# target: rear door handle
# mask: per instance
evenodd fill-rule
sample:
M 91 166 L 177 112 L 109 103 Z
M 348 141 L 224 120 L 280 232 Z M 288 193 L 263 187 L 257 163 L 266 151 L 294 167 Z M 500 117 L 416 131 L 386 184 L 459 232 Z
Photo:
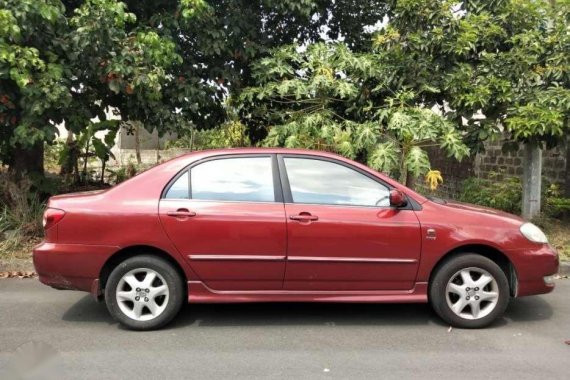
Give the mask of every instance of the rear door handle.
M 318 216 L 313 215 L 307 212 L 301 212 L 300 214 L 296 215 L 290 215 L 289 217 L 291 220 L 302 221 L 300 222 L 316 221 L 318 220 Z
M 173 217 L 192 217 L 196 215 L 196 212 L 190 211 L 189 210 L 184 208 L 177 209 L 179 210 L 167 212 L 167 215 Z

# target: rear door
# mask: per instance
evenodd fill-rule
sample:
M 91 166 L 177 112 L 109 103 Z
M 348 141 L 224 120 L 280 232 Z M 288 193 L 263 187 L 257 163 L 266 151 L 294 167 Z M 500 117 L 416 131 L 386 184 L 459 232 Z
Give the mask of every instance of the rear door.
M 212 158 L 195 164 L 175 177 L 160 203 L 159 211 L 161 220 L 169 237 L 177 248 L 189 262 L 192 268 L 207 286 L 216 290 L 277 290 L 282 288 L 285 267 L 286 245 L 286 228 L 284 211 L 275 155 L 232 155 Z
M 332 291 L 351 290 L 407 290 L 413 287 L 419 263 L 421 244 L 420 225 L 413 209 L 397 209 L 389 207 L 389 187 L 377 179 L 342 162 L 314 157 L 280 155 L 280 165 L 284 190 L 288 237 L 288 258 L 284 288 L 288 290 L 328 290 Z

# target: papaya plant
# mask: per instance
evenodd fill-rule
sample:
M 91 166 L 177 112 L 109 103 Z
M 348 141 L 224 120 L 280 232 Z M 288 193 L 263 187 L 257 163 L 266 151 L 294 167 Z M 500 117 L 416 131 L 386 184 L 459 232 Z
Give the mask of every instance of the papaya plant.
M 291 46 L 284 47 L 274 51 L 271 57 L 262 59 L 254 67 L 254 76 L 258 81 L 258 85 L 244 90 L 240 99 L 245 122 L 267 125 L 268 133 L 262 144 L 268 146 L 298 147 L 329 150 L 366 163 L 376 169 L 398 177 L 401 182 L 408 183 L 413 178 L 427 174 L 431 167 L 425 148 L 432 145 L 439 146 L 446 154 L 459 160 L 468 155 L 469 151 L 453 122 L 434 111 L 414 102 L 415 98 L 413 92 L 403 89 L 384 99 L 376 99 L 370 95 L 383 89 L 386 77 L 390 75 L 390 69 L 376 54 L 356 54 L 341 43 L 318 43 L 310 45 L 304 50 Z

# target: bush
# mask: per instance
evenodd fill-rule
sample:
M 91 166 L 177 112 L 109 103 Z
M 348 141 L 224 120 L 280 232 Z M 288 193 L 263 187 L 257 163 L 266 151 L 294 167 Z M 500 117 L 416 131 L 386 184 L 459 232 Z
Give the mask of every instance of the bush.
M 522 202 L 522 184 L 520 179 L 516 177 L 510 177 L 499 181 L 496 174 L 493 174 L 488 178 L 481 178 L 475 177 L 469 178 L 462 182 L 461 189 L 457 198 L 459 201 L 481 205 L 498 209 L 511 213 L 520 214 Z M 560 188 L 558 184 L 549 184 L 543 179 L 542 206 L 542 216 L 548 218 L 562 219 L 570 217 L 570 198 L 563 197 Z
M 547 216 L 553 218 L 559 218 L 557 219 L 568 218 L 570 215 L 570 198 L 563 197 L 559 184 L 552 184 L 546 189 L 543 205 L 543 213 Z
M 215 128 L 207 130 L 189 130 L 188 133 L 180 135 L 176 140 L 167 142 L 166 148 L 179 148 L 195 150 L 215 149 L 220 148 L 244 147 L 251 146 L 251 141 L 247 135 L 246 126 L 238 121 L 229 121 Z
M 462 189 L 459 194 L 458 199 L 459 201 L 481 205 L 498 209 L 511 213 L 520 214 L 521 210 L 522 196 L 522 185 L 520 179 L 516 177 L 510 177 L 503 180 L 498 180 L 496 175 L 492 175 L 488 178 L 479 178 L 475 177 L 466 179 L 462 184 Z
M 109 172 L 108 179 L 109 183 L 115 185 L 125 181 L 126 180 L 133 177 L 137 174 L 139 170 L 135 164 L 129 162 L 126 166 L 122 166 L 117 169 L 113 170 L 111 169 L 107 169 L 108 174 Z

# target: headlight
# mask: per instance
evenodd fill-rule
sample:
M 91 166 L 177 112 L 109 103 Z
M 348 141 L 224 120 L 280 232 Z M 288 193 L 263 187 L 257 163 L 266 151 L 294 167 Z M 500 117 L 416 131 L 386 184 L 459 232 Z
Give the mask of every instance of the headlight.
M 529 240 L 533 242 L 540 243 L 547 243 L 548 241 L 546 235 L 541 231 L 539 227 L 531 223 L 528 222 L 521 225 L 520 230 L 523 236 L 524 236 Z

